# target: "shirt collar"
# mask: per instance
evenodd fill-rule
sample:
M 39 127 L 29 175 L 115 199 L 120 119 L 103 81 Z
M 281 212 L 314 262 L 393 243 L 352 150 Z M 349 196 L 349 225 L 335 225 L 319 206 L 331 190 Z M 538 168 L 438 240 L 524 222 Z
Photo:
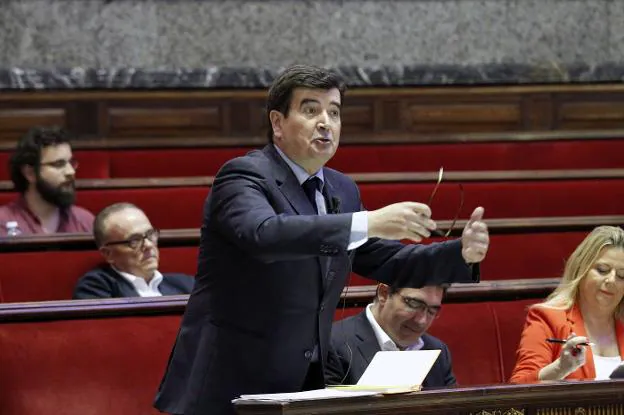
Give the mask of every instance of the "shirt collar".
M 154 271 L 154 275 L 150 281 L 149 284 L 141 277 L 136 276 L 132 274 L 121 271 L 113 266 L 110 267 L 121 275 L 125 279 L 132 285 L 135 287 L 139 284 L 144 285 L 150 288 L 150 289 L 157 290 L 163 279 L 163 275 L 157 270 Z
M 382 351 L 399 351 L 400 349 L 396 344 L 388 335 L 378 323 L 375 318 L 372 312 L 372 308 L 373 304 L 369 304 L 366 308 L 365 312 L 368 320 L 372 328 L 378 343 Z M 416 350 L 420 350 L 424 346 L 424 342 L 420 336 L 419 339 L 413 344 L 404 349 L 408 351 Z
M 274 147 L 277 151 L 280 156 L 288 165 L 296 177 L 300 185 L 301 185 L 312 176 L 318 177 L 321 181 L 321 185 L 320 190 L 322 191 L 324 184 L 324 177 L 322 168 L 312 175 L 308 174 L 304 169 L 293 161 L 277 146 L 273 144 Z

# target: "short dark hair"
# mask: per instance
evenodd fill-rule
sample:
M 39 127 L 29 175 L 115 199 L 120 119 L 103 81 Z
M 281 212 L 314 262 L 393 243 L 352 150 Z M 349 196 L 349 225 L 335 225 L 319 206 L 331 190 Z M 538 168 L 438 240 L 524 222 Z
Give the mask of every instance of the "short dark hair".
M 392 284 L 394 285 L 388 285 L 388 291 L 390 296 L 392 296 L 396 294 L 403 288 L 414 288 L 412 287 L 406 286 L 404 287 L 397 284 Z M 442 299 L 444 300 L 446 297 L 447 291 L 450 285 L 451 284 L 442 284 L 437 286 L 443 289 L 443 294 Z M 374 300 L 377 301 L 379 297 L 379 285 L 377 285 Z
M 318 67 L 307 65 L 294 65 L 284 70 L 273 82 L 268 92 L 266 108 L 266 116 L 269 122 L 268 129 L 268 136 L 269 142 L 273 142 L 273 132 L 270 120 L 270 111 L 277 110 L 285 116 L 288 116 L 293 90 L 297 88 L 304 88 L 329 90 L 335 88 L 339 90 L 342 101 L 346 88 L 346 84 L 340 75 L 334 72 Z
M 95 217 L 93 227 L 93 234 L 96 246 L 99 248 L 103 245 L 105 237 L 105 223 L 109 216 L 120 211 L 127 209 L 133 209 L 142 210 L 135 205 L 131 203 L 125 202 L 120 202 L 108 206 L 101 210 Z
M 23 166 L 28 165 L 33 167 L 38 174 L 41 157 L 42 149 L 49 146 L 62 144 L 71 142 L 69 133 L 60 127 L 41 127 L 37 126 L 30 129 L 18 142 L 16 148 L 9 161 L 9 166 L 10 176 L 16 191 L 23 193 L 28 189 L 28 181 L 22 172 Z

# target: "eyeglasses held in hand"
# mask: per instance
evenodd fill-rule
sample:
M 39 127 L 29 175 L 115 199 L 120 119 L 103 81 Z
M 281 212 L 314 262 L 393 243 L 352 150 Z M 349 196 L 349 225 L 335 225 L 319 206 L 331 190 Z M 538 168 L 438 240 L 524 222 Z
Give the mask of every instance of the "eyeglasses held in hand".
M 448 237 L 452 232 L 461 213 L 463 207 L 464 201 L 464 192 L 463 185 L 459 182 L 460 198 L 460 204 L 458 209 L 453 220 L 449 229 L 445 233 L 441 230 L 437 229 L 432 231 L 431 234 L 436 236 L 443 237 Z M 442 166 L 439 170 L 438 177 L 436 184 L 430 196 L 427 204 L 431 207 L 432 202 L 443 180 L 444 173 L 444 169 Z

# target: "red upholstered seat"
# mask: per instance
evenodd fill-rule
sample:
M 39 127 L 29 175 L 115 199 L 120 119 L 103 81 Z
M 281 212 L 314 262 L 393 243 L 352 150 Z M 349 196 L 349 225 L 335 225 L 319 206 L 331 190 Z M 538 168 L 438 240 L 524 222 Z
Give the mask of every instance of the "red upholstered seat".
M 76 281 L 86 272 L 102 263 L 103 259 L 99 252 L 94 251 L 66 251 L 32 252 L 0 254 L 0 261 L 3 265 L 0 269 L 0 301 L 7 302 L 21 302 L 62 300 L 71 299 Z M 178 272 L 195 275 L 197 263 L 197 247 L 191 247 L 171 248 L 160 248 L 160 264 L 159 271 L 164 272 Z
M 0 323 L 0 413 L 8 415 L 37 415 L 42 414 L 73 415 L 128 414 L 138 415 L 159 414 L 151 405 L 164 370 L 180 324 L 180 315 L 166 316 L 145 316 L 53 321 L 49 322 Z

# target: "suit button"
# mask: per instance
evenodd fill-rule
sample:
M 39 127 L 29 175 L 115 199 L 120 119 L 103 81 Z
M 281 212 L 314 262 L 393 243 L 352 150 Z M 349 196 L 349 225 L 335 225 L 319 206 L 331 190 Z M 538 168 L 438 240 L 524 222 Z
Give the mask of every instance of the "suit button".
M 336 273 L 334 272 L 336 271 L 331 270 L 333 271 L 329 271 L 328 276 L 328 277 L 333 279 L 334 278 Z
M 308 350 L 306 351 L 305 351 L 304 355 L 306 359 L 311 359 L 312 355 L 312 352 Z
M 320 311 L 324 311 L 325 307 L 325 305 L 326 304 L 322 303 L 320 305 Z

